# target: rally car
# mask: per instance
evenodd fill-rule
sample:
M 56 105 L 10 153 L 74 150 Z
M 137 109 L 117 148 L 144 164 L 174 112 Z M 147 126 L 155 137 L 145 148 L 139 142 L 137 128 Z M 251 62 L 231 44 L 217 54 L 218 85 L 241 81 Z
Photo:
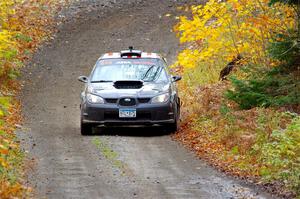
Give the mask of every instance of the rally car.
M 121 52 L 107 53 L 101 56 L 96 63 L 91 73 L 88 77 L 84 76 L 80 76 L 78 80 L 85 83 L 84 91 L 81 94 L 81 135 L 88 135 L 92 133 L 93 127 L 102 126 L 161 126 L 168 131 L 173 132 L 177 130 L 180 113 L 180 100 L 175 83 L 182 78 L 179 76 L 172 76 L 163 57 L 156 53 L 148 53 L 136 50 L 131 47 Z

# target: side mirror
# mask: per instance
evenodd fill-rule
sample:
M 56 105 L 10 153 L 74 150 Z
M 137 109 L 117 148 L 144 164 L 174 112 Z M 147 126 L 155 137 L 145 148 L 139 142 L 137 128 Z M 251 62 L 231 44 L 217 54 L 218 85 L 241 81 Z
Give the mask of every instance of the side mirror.
M 182 77 L 180 76 L 173 76 L 172 79 L 173 82 L 176 82 L 182 79 Z
M 78 81 L 85 83 L 89 82 L 88 81 L 88 77 L 84 76 L 79 76 L 78 79 Z

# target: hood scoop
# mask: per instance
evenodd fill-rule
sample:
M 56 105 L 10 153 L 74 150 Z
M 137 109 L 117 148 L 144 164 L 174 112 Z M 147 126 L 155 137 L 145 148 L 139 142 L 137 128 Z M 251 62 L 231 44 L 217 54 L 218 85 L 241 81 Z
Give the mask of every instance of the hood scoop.
M 124 80 L 120 81 L 115 81 L 113 86 L 117 89 L 139 89 L 143 87 L 143 81 L 137 80 Z

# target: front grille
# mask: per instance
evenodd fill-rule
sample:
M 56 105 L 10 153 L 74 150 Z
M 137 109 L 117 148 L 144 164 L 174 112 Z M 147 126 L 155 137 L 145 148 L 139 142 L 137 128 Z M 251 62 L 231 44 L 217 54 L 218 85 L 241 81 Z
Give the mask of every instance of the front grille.
M 112 98 L 105 98 L 106 103 L 112 104 L 116 104 L 118 101 L 118 99 Z M 141 103 L 149 103 L 151 99 L 152 98 L 138 98 L 138 102 Z M 120 104 L 120 105 L 125 106 L 134 106 L 132 105 L 124 105 Z
M 113 104 L 117 103 L 117 100 L 119 99 L 107 98 L 104 100 L 108 103 L 113 103 Z
M 119 105 L 124 106 L 135 106 L 136 105 L 136 101 L 135 98 L 121 98 L 119 101 Z
M 149 103 L 151 99 L 152 98 L 138 98 L 139 103 Z

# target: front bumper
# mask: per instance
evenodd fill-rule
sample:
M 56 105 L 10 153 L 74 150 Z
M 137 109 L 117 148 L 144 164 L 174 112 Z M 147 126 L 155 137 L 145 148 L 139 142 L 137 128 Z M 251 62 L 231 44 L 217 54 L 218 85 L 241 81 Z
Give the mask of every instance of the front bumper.
M 82 105 L 81 111 L 82 123 L 88 123 L 97 125 L 112 126 L 127 126 L 138 125 L 145 126 L 161 125 L 169 123 L 174 123 L 175 121 L 174 105 L 170 102 L 165 104 L 149 104 L 151 103 L 143 104 L 139 104 L 135 106 L 130 107 L 126 106 L 120 106 L 116 104 L 92 104 L 86 103 Z M 119 108 L 132 108 L 136 109 L 137 114 L 136 118 L 119 118 Z

